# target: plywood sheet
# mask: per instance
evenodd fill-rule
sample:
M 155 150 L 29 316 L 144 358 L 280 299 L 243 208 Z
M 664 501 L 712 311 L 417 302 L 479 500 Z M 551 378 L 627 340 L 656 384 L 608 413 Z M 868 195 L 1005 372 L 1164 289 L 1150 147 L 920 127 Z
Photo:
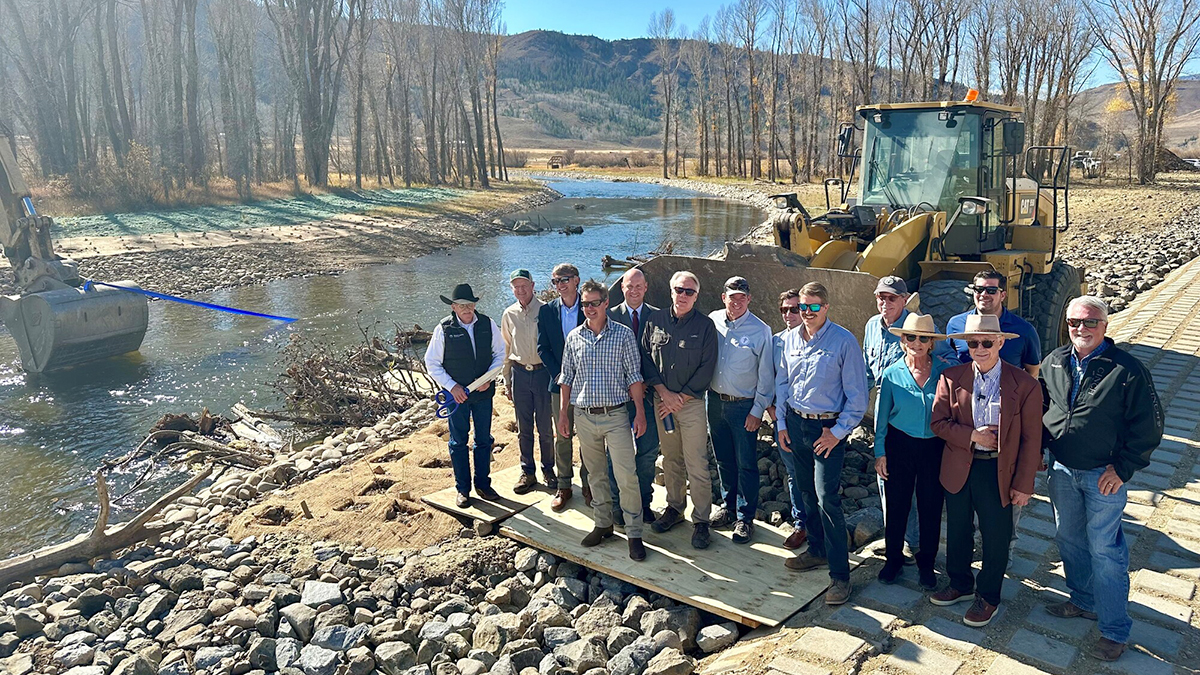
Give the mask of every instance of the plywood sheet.
M 545 501 L 548 507 L 552 492 L 541 486 L 521 496 L 511 491 L 520 476 L 521 468 L 519 464 L 491 474 L 492 486 L 501 497 L 501 501 L 495 502 L 485 501 L 472 492 L 470 505 L 466 509 L 456 506 L 457 491 L 453 486 L 422 497 L 424 503 L 456 516 L 467 517 L 486 524 L 494 524 L 511 516 L 541 501 Z
M 784 568 L 784 560 L 794 554 L 782 547 L 786 534 L 780 529 L 757 522 L 754 540 L 748 545 L 733 544 L 730 531 L 714 531 L 710 548 L 698 551 L 690 546 L 691 523 L 682 523 L 663 535 L 646 528 L 644 534 L 648 557 L 639 563 L 629 559 L 626 539 L 619 533 L 599 546 L 585 549 L 579 542 L 594 525 L 590 510 L 578 498 L 562 513 L 551 512 L 548 498 L 510 517 L 500 528 L 501 534 L 531 546 L 751 627 L 778 625 L 826 590 L 829 580 L 827 568 L 798 573 Z M 655 502 L 661 506 L 665 498 L 663 487 L 655 486 Z M 851 556 L 851 569 L 862 561 Z

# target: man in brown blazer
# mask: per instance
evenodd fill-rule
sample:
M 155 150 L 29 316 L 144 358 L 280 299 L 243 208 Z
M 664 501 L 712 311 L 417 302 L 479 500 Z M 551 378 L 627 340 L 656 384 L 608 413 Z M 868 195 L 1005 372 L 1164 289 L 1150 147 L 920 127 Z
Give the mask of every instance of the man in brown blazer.
M 987 626 L 998 608 L 1002 581 L 1008 564 L 1009 543 L 1013 534 L 1012 505 L 1026 505 L 1034 490 L 1034 478 L 1041 462 L 1043 394 L 1039 382 L 1022 369 L 999 360 L 999 353 L 1005 339 L 1017 336 L 1002 331 L 997 318 L 991 315 L 970 315 L 963 332 L 950 336 L 967 344 L 972 362 L 945 370 L 940 377 L 931 416 L 931 429 L 946 442 L 939 479 L 946 491 L 947 529 L 947 570 L 951 585 L 931 597 L 932 604 L 946 606 L 971 599 L 974 590 L 974 602 L 962 621 L 971 627 Z M 977 517 L 983 545 L 982 569 L 976 577 L 970 568 L 974 553 L 972 522 Z

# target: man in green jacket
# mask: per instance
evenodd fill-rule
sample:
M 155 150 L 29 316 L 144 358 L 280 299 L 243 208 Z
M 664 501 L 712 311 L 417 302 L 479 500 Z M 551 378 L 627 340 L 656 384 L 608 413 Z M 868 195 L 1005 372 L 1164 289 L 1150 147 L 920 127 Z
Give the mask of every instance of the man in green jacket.
M 1066 313 L 1071 342 L 1048 355 L 1041 364 L 1040 375 L 1045 393 L 1046 408 L 1043 419 L 1050 453 L 1049 490 L 1057 522 L 1056 540 L 1063 562 L 1070 600 L 1047 607 L 1048 613 L 1061 618 L 1081 617 L 1097 621 L 1101 636 L 1089 653 L 1102 661 L 1114 661 L 1122 655 L 1133 624 L 1127 611 L 1129 550 L 1122 528 L 1122 515 L 1126 502 L 1127 484 L 1136 471 L 1149 465 L 1149 456 L 1163 436 L 1164 412 L 1146 366 L 1106 337 L 1107 305 L 1096 297 L 1084 296 L 1071 300 Z

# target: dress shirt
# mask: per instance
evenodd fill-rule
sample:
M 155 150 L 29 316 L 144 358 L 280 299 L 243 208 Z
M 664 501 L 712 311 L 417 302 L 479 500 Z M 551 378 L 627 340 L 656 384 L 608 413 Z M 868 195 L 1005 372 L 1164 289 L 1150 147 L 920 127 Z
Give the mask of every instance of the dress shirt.
M 605 325 L 599 334 L 594 333 L 586 322 L 575 329 L 567 336 L 558 384 L 571 387 L 571 404 L 581 407 L 596 407 L 621 405 L 630 401 L 628 390 L 631 385 L 642 381 L 640 353 L 631 329 L 615 321 L 606 320 Z
M 681 318 L 675 317 L 672 306 L 652 312 L 644 318 L 644 326 L 641 340 L 644 377 L 648 386 L 664 385 L 669 391 L 680 393 L 695 399 L 702 398 L 710 386 L 718 357 L 717 333 L 712 320 L 694 309 Z
M 712 312 L 709 316 L 716 328 L 718 335 L 718 360 L 710 388 L 717 393 L 742 398 L 753 398 L 754 402 L 750 414 L 761 419 L 774 398 L 773 336 L 765 323 L 748 311 L 735 320 L 728 320 L 725 308 Z
M 999 318 L 1001 331 L 1016 334 L 1020 337 L 1006 339 L 1000 353 L 1000 359 L 1018 367 L 1039 365 L 1041 361 L 1041 344 L 1036 329 L 1026 320 L 1004 308 Z M 973 309 L 967 312 L 952 317 L 947 321 L 946 334 L 961 333 L 965 328 L 967 315 L 977 314 L 977 310 Z M 951 347 L 957 351 L 959 359 L 963 364 L 971 362 L 966 340 L 958 340 L 947 340 Z
M 564 302 L 560 310 L 560 317 L 564 338 L 580 324 L 579 317 L 581 295 L 577 294 L 575 303 L 573 307 L 567 307 Z
M 935 436 L 930 426 L 930 419 L 939 377 L 945 369 L 956 364 L 933 354 L 930 375 L 924 386 L 919 386 L 903 358 L 885 369 L 880 380 L 875 415 L 875 430 L 874 453 L 877 458 L 886 455 L 885 443 L 888 426 L 893 427 L 914 438 L 931 438 Z
M 973 364 L 974 380 L 972 406 L 973 423 L 977 429 L 988 426 L 998 426 L 1000 409 L 1000 381 L 1001 369 L 998 362 L 994 367 L 986 373 L 981 373 L 977 365 Z
M 873 316 L 866 323 L 863 340 L 863 351 L 867 369 L 868 389 L 878 386 L 883 372 L 894 363 L 903 359 L 905 355 L 901 341 L 901 337 L 890 332 L 889 328 L 902 326 L 910 311 L 904 308 L 897 321 L 889 326 L 884 326 L 882 315 Z M 958 358 L 948 340 L 935 341 L 932 354 L 958 362 Z
M 444 369 L 443 365 L 445 342 L 444 331 L 440 321 L 433 330 L 424 358 L 426 367 L 429 374 L 439 386 L 448 391 L 457 384 Z M 490 318 L 491 323 L 492 339 L 491 343 L 492 361 L 488 368 L 489 371 L 502 366 L 505 358 L 505 342 L 500 330 Z M 458 322 L 467 331 L 473 350 L 475 346 L 474 337 L 474 328 L 478 321 L 478 315 L 470 324 Z M 461 383 L 464 387 L 471 383 Z
M 537 350 L 537 321 L 539 310 L 544 303 L 535 296 L 526 307 L 522 308 L 519 302 L 514 303 L 504 310 L 501 321 L 501 330 L 506 347 L 503 374 L 506 383 L 511 383 L 511 372 L 514 363 L 521 365 L 538 365 L 542 362 Z
M 1076 351 L 1072 346 L 1070 353 L 1070 364 L 1072 371 L 1072 380 L 1070 394 L 1070 405 L 1073 408 L 1085 374 L 1089 363 L 1096 357 L 1105 351 L 1111 343 L 1107 340 L 1102 340 L 1100 344 L 1087 356 L 1080 360 Z
M 776 364 L 776 408 L 786 403 L 787 407 L 797 412 L 811 414 L 838 413 L 837 421 L 831 432 L 839 439 L 845 438 L 861 420 L 867 408 L 866 368 L 861 349 L 853 334 L 844 328 L 827 320 L 811 339 L 804 340 L 804 326 L 800 325 L 783 333 L 780 363 Z M 786 416 L 782 410 L 777 410 L 779 428 L 786 431 Z

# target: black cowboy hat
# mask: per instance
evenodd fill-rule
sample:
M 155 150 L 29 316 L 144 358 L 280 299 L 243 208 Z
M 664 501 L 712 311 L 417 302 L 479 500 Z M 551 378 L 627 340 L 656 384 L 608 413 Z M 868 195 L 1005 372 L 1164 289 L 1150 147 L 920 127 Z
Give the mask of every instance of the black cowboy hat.
M 446 304 L 452 304 L 456 302 L 467 302 L 474 303 L 478 302 L 479 298 L 474 296 L 471 286 L 465 283 L 456 285 L 452 293 L 450 298 L 443 296 L 439 296 L 442 301 Z

